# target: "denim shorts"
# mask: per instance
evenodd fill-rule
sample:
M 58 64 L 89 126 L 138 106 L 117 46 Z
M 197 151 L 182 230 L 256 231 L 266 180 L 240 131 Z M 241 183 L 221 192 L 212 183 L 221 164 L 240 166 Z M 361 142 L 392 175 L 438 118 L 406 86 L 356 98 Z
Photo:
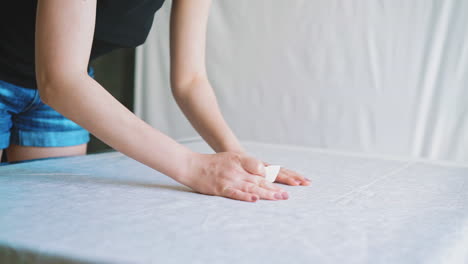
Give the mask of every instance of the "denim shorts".
M 89 132 L 65 117 L 41 101 L 39 94 L 37 89 L 31 89 L 22 87 L 0 80 L 0 150 L 7 148 L 10 144 L 14 144 L 22 146 L 45 147 L 62 147 L 80 145 L 89 142 Z M 89 75 L 94 77 L 94 73 L 91 67 Z

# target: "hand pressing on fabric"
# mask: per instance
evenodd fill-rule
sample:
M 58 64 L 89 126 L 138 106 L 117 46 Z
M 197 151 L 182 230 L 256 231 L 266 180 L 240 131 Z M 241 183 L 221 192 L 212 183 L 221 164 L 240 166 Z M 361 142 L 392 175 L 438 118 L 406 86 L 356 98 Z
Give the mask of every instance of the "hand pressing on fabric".
M 265 172 L 263 162 L 248 156 L 233 152 L 223 152 L 215 154 L 195 154 L 194 158 L 190 161 L 189 170 L 190 174 L 179 181 L 198 192 L 209 195 L 221 196 L 237 200 L 254 202 L 260 199 L 271 200 L 284 200 L 289 198 L 288 193 L 280 187 L 265 180 L 264 176 Z
M 300 174 L 292 170 L 290 170 L 286 168 L 281 167 L 280 171 L 277 176 L 275 182 L 294 186 L 300 186 L 298 185 L 306 186 L 310 185 L 310 179 L 306 178 Z M 265 166 L 269 166 L 270 164 L 263 162 Z

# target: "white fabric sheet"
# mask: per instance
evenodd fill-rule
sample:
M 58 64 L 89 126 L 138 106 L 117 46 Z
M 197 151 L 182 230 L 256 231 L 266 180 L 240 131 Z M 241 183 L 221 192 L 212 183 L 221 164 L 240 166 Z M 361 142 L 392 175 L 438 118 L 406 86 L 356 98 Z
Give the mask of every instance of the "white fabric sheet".
M 247 140 L 413 157 L 468 162 L 468 0 L 384 0 L 380 1 L 368 0 L 347 1 L 331 0 L 237 0 L 233 1 L 213 1 L 208 28 L 206 61 L 210 78 L 227 121 L 241 139 Z M 185 119 L 171 97 L 169 82 L 169 17 L 171 1 L 167 2 L 157 15 L 152 32 L 144 46 L 138 49 L 136 79 L 136 113 L 156 127 L 178 139 L 193 137 L 196 133 Z
M 434 163 L 418 160 L 387 159 L 310 149 L 249 143 L 245 146 L 255 155 L 269 162 L 296 169 L 312 179 L 312 185 L 307 187 L 283 186 L 291 194 L 288 201 L 262 201 L 248 203 L 194 193 L 169 178 L 118 153 L 112 153 L 62 159 L 47 160 L 0 167 L 0 263 L 248 263 L 412 263 L 468 263 L 468 167 L 446 163 Z M 189 143 L 189 147 L 197 151 L 208 152 L 207 145 L 199 143 Z

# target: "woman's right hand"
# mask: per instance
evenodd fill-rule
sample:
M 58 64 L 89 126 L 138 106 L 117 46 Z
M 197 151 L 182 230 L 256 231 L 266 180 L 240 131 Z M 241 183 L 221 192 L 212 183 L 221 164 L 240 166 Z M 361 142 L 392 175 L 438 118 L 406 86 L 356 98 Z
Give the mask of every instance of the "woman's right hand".
M 272 183 L 266 181 L 264 176 L 265 172 L 263 163 L 255 158 L 246 155 L 233 152 L 223 152 L 215 154 L 202 154 L 196 153 L 191 160 L 189 167 L 189 174 L 179 180 L 183 184 L 202 194 L 221 196 L 233 199 L 245 201 L 254 202 L 259 199 L 274 200 L 283 200 L 288 199 L 288 194 L 286 191 Z

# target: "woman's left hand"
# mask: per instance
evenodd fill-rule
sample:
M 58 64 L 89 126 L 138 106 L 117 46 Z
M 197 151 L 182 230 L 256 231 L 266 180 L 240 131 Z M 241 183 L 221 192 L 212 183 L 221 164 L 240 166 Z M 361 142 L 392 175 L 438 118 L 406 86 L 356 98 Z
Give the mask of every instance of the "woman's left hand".
M 298 185 L 306 186 L 310 185 L 311 181 L 300 174 L 292 170 L 286 169 L 288 168 L 281 167 L 280 171 L 275 181 L 276 183 L 280 183 L 289 185 L 294 186 L 300 186 Z M 271 165 L 265 162 L 264 163 L 265 167 Z

